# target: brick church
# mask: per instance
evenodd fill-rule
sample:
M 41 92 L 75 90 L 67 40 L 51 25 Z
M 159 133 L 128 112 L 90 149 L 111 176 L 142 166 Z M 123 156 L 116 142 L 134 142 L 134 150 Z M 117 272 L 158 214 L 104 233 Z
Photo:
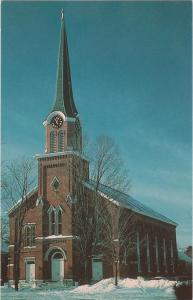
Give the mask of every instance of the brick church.
M 73 97 L 67 39 L 63 15 L 62 13 L 55 101 L 43 124 L 45 131 L 45 153 L 36 156 L 38 163 L 38 186 L 28 193 L 26 200 L 26 210 L 23 222 L 19 275 L 20 281 L 41 283 L 48 281 L 70 283 L 83 282 L 84 266 L 85 258 L 78 245 L 84 237 L 81 227 L 80 221 L 86 221 L 87 215 L 82 214 L 81 219 L 77 220 L 77 208 L 80 202 L 88 201 L 90 218 L 96 211 L 91 199 L 97 198 L 104 205 L 105 215 L 109 214 L 109 207 L 112 212 L 113 237 L 112 242 L 118 245 L 119 250 L 116 255 L 104 248 L 100 242 L 92 253 L 92 231 L 86 248 L 87 276 L 89 282 L 113 276 L 116 267 L 118 271 L 118 275 L 122 277 L 137 276 L 163 276 L 174 275 L 176 271 L 177 256 L 176 235 L 176 223 L 139 202 L 126 194 L 100 183 L 96 188 L 95 182 L 89 177 L 89 162 L 82 153 L 82 133 L 80 121 Z M 15 219 L 20 206 L 20 201 L 9 210 L 10 226 L 10 234 L 8 274 L 10 281 L 14 280 L 14 273 Z M 125 216 L 131 216 L 135 219 L 126 230 L 126 235 L 129 239 L 124 239 L 124 244 L 119 245 L 119 238 L 115 235 L 119 231 L 120 221 L 116 222 L 118 211 L 121 208 Z M 78 190 L 77 188 L 77 175 L 82 173 Z M 88 235 L 91 224 L 86 231 Z M 104 233 L 106 228 L 103 223 Z M 132 236 L 129 234 L 132 229 Z

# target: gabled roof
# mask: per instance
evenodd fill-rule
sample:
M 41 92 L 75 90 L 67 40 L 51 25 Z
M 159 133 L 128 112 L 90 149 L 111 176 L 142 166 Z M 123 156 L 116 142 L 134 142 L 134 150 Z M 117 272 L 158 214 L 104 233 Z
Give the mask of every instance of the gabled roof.
M 17 207 L 19 207 L 21 205 L 22 199 L 20 199 L 9 209 L 8 214 L 9 215 L 15 211 Z M 34 194 L 38 192 L 38 188 L 37 186 L 35 187 L 30 191 L 26 194 L 26 199 L 28 199 L 34 195 Z
M 183 261 L 188 262 L 186 263 L 192 264 L 192 258 L 190 257 L 186 254 L 184 252 L 182 249 L 179 249 L 178 252 L 178 258 Z
M 100 184 L 98 190 L 98 191 L 101 195 L 109 200 L 114 202 L 114 203 L 123 207 L 128 208 L 137 213 L 157 220 L 176 226 L 178 224 L 168 218 L 157 212 L 153 210 L 147 206 L 136 200 L 132 197 L 129 195 L 102 184 Z M 85 184 L 88 188 L 95 189 L 96 185 L 96 183 L 92 180 L 88 180 Z
M 99 184 L 98 191 L 101 195 L 102 196 L 118 205 L 132 210 L 139 214 L 158 220 L 162 222 L 170 224 L 174 226 L 177 226 L 178 224 L 170 219 L 159 213 L 153 210 L 144 204 L 143 204 L 129 195 L 112 188 L 107 186 L 103 184 Z M 94 190 L 96 186 L 96 183 L 92 180 L 88 180 L 90 181 L 85 182 L 85 186 L 90 189 Z M 21 203 L 21 199 L 9 210 L 9 214 L 13 212 L 20 204 Z M 38 190 L 38 187 L 36 187 L 27 194 L 28 198 L 35 194 Z

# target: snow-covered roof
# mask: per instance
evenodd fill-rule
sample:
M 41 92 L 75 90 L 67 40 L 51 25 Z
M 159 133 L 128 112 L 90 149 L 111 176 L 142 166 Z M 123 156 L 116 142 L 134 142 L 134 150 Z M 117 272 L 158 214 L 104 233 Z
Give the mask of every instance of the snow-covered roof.
M 157 220 L 177 226 L 177 223 L 176 223 L 168 218 L 157 212 L 153 210 L 147 206 L 136 200 L 132 197 L 129 195 L 112 188 L 102 184 L 100 184 L 98 188 L 98 192 L 104 197 L 111 201 L 112 201 L 116 204 L 126 208 L 128 208 L 135 212 L 139 214 L 144 215 Z M 92 180 L 88 180 L 85 184 L 88 188 L 94 189 L 96 187 L 96 183 Z
M 12 213 L 18 206 L 19 208 L 20 203 L 21 205 L 22 199 L 20 199 L 9 209 L 8 214 Z M 35 187 L 30 191 L 26 194 L 26 199 L 27 199 L 37 192 L 38 191 L 38 187 L 37 186 Z
M 87 161 L 88 161 L 88 158 L 83 155 L 83 154 L 78 151 L 72 150 L 67 150 L 60 152 L 48 153 L 40 154 L 36 154 L 35 156 L 37 159 L 42 158 L 47 158 L 60 156 L 61 158 L 61 156 L 70 155 L 74 155 L 78 157 L 80 157 Z
M 60 239 L 72 239 L 75 237 L 71 235 L 50 235 L 52 236 L 40 237 L 36 237 L 37 240 L 45 240 Z
M 102 196 L 109 200 L 113 202 L 117 205 L 121 205 L 123 207 L 128 208 L 135 212 L 139 214 L 144 215 L 149 217 L 172 225 L 177 226 L 177 223 L 157 212 L 153 210 L 144 204 L 143 204 L 129 195 L 112 188 L 107 186 L 103 184 L 100 184 L 98 190 L 98 191 L 101 195 Z M 92 180 L 88 180 L 90 181 L 85 182 L 85 186 L 89 188 L 94 190 L 96 186 L 96 183 Z M 17 203 L 9 210 L 9 214 L 13 212 L 20 204 L 21 203 L 21 199 L 17 201 Z M 28 198 L 38 191 L 38 187 L 36 187 L 30 191 L 26 196 Z
M 186 263 L 192 264 L 192 258 L 185 254 L 183 250 L 181 249 L 179 249 L 178 252 L 178 258 L 183 261 L 188 262 Z

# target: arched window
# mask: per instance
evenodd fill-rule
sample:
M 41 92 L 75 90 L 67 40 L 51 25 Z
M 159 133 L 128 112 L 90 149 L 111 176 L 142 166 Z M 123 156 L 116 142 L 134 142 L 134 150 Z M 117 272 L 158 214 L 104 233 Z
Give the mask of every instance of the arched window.
M 55 213 L 53 210 L 51 213 L 51 235 L 54 235 L 55 233 Z
M 50 134 L 50 152 L 56 152 L 56 133 L 53 131 L 51 131 Z
M 28 225 L 25 227 L 24 234 L 24 246 L 26 247 L 30 247 L 35 246 L 35 225 Z
M 58 234 L 62 234 L 62 213 L 60 209 L 58 212 Z
M 35 244 L 35 226 L 31 226 L 31 245 L 34 246 Z
M 25 246 L 30 246 L 30 227 L 27 226 L 25 229 Z
M 60 152 L 64 151 L 64 131 L 60 130 L 62 131 L 59 131 L 58 136 L 58 151 Z
M 49 234 L 52 235 L 57 235 L 62 234 L 62 213 L 63 211 L 61 207 L 59 206 L 58 206 L 55 208 L 51 205 L 49 209 L 48 208 L 49 220 Z
M 75 150 L 78 150 L 79 149 L 78 144 L 78 134 L 76 130 L 75 137 L 75 148 L 76 146 Z

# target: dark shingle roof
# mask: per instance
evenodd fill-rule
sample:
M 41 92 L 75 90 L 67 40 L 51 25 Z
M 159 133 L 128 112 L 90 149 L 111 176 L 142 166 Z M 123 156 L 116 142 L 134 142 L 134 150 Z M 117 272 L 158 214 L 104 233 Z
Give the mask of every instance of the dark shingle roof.
M 59 111 L 63 112 L 66 116 L 70 117 L 74 117 L 77 115 L 77 111 L 73 98 L 72 85 L 71 81 L 70 66 L 68 48 L 67 41 L 67 37 L 64 22 L 64 18 L 62 17 L 61 23 L 60 44 L 59 48 L 58 67 L 57 72 L 56 93 L 55 102 L 52 111 Z
M 98 189 L 100 193 L 104 194 L 109 200 L 111 199 L 117 202 L 122 206 L 130 209 L 138 213 L 163 222 L 171 224 L 175 226 L 178 224 L 168 218 L 157 212 L 153 210 L 147 206 L 136 200 L 129 195 L 102 184 L 100 184 Z M 93 180 L 89 180 L 86 184 L 87 187 L 93 189 L 95 188 L 96 184 Z

